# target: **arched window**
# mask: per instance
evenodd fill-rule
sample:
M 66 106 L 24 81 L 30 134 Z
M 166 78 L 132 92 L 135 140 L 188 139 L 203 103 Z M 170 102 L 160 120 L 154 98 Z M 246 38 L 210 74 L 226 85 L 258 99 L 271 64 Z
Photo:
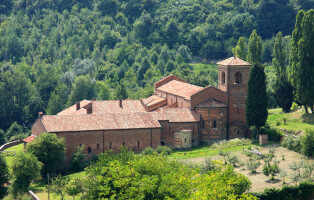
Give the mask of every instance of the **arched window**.
M 213 122 L 213 128 L 217 128 L 217 123 L 215 119 Z
M 239 73 L 238 71 L 235 75 L 235 83 L 237 84 L 241 83 L 241 77 L 242 79 L 241 74 L 240 71 Z
M 225 72 L 222 72 L 221 77 L 221 84 L 225 84 Z
M 89 154 L 92 153 L 91 147 L 88 147 L 88 152 Z
M 166 142 L 162 141 L 160 142 L 161 146 L 164 146 L 166 144 L 164 143 Z

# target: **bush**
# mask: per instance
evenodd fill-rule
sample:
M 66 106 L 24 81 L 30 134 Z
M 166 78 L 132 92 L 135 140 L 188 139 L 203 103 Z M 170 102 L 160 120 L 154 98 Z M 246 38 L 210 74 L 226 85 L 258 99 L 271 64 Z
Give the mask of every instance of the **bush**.
M 290 135 L 286 136 L 282 143 L 282 146 L 289 149 L 290 150 L 297 151 L 295 152 L 300 152 L 301 149 L 300 136 L 296 136 L 292 134 L 288 134 Z
M 155 152 L 153 148 L 150 147 L 146 147 L 142 152 L 142 154 L 147 155 L 151 155 L 155 153 L 153 152 Z
M 265 189 L 263 192 L 259 193 L 251 193 L 255 196 L 261 200 L 268 200 L 270 199 L 275 200 L 279 199 L 282 200 L 301 199 L 310 199 L 314 192 L 314 183 L 312 182 L 302 182 L 297 186 L 284 186 L 280 189 L 270 188 Z
M 166 155 L 168 155 L 172 154 L 172 149 L 167 146 L 159 146 L 156 148 L 156 152 L 159 154 Z
M 299 109 L 298 105 L 294 102 L 293 103 L 291 108 L 291 112 L 293 112 Z
M 255 160 L 255 161 L 252 159 L 250 159 L 247 163 L 246 165 L 247 167 L 251 172 L 252 173 L 256 173 L 256 169 L 261 165 L 260 161 Z
M 231 164 L 235 167 L 237 163 L 238 165 L 239 163 L 239 159 L 237 155 L 236 155 L 231 154 L 227 155 L 227 162 Z
M 5 196 L 6 192 L 6 188 L 4 186 L 4 182 L 5 184 L 8 180 L 8 170 L 6 162 L 3 156 L 0 153 L 0 199 L 1 199 Z
M 75 172 L 79 171 L 85 168 L 83 167 L 86 167 L 86 162 L 83 161 L 86 159 L 86 155 L 84 151 L 84 145 L 81 146 L 78 146 L 75 153 L 73 155 L 71 162 L 71 170 Z
M 268 125 L 265 125 L 265 126 L 261 128 L 261 134 L 267 134 L 268 136 L 268 140 L 276 142 L 279 142 L 281 137 L 282 137 L 282 133 L 278 130 L 274 128 L 272 128 Z M 278 124 L 278 121 L 277 122 Z
M 303 136 L 302 134 L 301 141 L 301 151 L 304 155 L 309 156 L 313 156 L 314 154 L 314 129 L 307 129 L 304 134 Z

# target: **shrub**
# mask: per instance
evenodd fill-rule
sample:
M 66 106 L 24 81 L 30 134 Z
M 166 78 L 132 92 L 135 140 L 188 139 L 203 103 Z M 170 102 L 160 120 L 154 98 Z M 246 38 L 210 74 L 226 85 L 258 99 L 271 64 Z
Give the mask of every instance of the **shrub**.
M 217 167 L 213 161 L 209 158 L 206 158 L 206 159 L 202 167 L 202 173 L 207 173 L 211 171 L 213 171 L 217 169 Z
M 263 192 L 259 193 L 253 193 L 253 195 L 254 195 L 261 200 L 267 200 L 272 199 L 270 200 L 277 199 L 283 200 L 300 199 L 311 199 L 309 198 L 313 195 L 314 187 L 314 183 L 312 182 L 302 182 L 297 186 L 284 186 L 280 189 L 270 188 L 265 189 Z
M 83 161 L 86 159 L 86 155 L 84 151 L 84 145 L 81 146 L 78 146 L 75 153 L 73 154 L 71 162 L 71 170 L 75 172 L 82 170 L 85 166 L 86 168 L 86 162 Z
M 237 163 L 238 165 L 239 163 L 239 159 L 237 155 L 234 155 L 230 154 L 228 155 L 227 156 L 227 162 L 231 164 L 235 167 Z
M 0 153 L 0 199 L 1 199 L 5 196 L 6 192 L 6 188 L 4 186 L 4 182 L 5 184 L 8 180 L 8 168 L 5 160 L 3 156 Z
M 314 129 L 307 129 L 304 134 L 301 138 L 301 151 L 304 155 L 309 156 L 313 156 L 314 154 Z
M 291 108 L 291 112 L 293 112 L 297 110 L 298 110 L 299 107 L 298 106 L 294 101 Z
M 150 147 L 146 147 L 142 152 L 142 154 L 147 155 L 151 155 L 155 153 L 153 152 L 155 152 L 153 148 Z
M 282 146 L 289 149 L 290 150 L 297 151 L 295 152 L 300 152 L 301 149 L 300 136 L 296 136 L 292 134 L 288 134 L 290 135 L 286 136 L 282 143 Z
M 246 167 L 247 165 L 247 167 L 251 172 L 252 173 L 256 173 L 256 169 L 261 165 L 260 161 L 255 160 L 251 159 L 247 162 Z
M 261 128 L 261 134 L 267 134 L 268 136 L 268 140 L 276 142 L 279 142 L 281 137 L 282 137 L 282 133 L 278 130 L 274 128 L 272 128 L 268 125 L 265 125 L 265 126 Z
M 159 146 L 156 148 L 156 152 L 159 154 L 165 155 L 169 155 L 172 154 L 172 149 L 170 147 L 166 146 Z
M 269 162 L 265 163 L 265 164 L 263 168 L 263 174 L 267 176 L 271 175 L 271 180 L 274 180 L 275 179 L 275 175 L 279 173 L 280 171 L 280 170 L 277 163 L 272 164 Z

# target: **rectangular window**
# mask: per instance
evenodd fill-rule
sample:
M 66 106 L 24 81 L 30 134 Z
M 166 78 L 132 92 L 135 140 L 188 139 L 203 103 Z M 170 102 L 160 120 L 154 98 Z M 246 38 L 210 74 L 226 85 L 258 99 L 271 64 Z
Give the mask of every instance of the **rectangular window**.
M 205 120 L 202 120 L 201 123 L 201 129 L 204 129 L 205 127 Z
M 140 147 L 140 141 L 138 141 L 138 147 Z
M 110 150 L 112 147 L 112 143 L 110 141 Z
M 100 145 L 101 144 L 97 143 L 97 150 L 99 150 Z
M 123 146 L 125 146 L 125 142 L 123 142 Z

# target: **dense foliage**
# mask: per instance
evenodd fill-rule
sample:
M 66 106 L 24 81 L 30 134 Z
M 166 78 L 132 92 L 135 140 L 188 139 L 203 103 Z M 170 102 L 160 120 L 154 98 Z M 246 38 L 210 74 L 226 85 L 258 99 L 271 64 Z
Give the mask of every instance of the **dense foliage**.
M 313 156 L 314 154 L 314 130 L 312 129 L 307 129 L 302 135 L 298 135 L 290 134 L 285 137 L 281 145 L 289 149 L 303 154 L 307 156 Z
M 312 197 L 313 195 L 314 187 L 314 183 L 312 182 L 302 182 L 297 186 L 284 186 L 280 189 L 270 188 L 264 189 L 266 190 L 260 193 L 255 193 L 253 194 L 261 200 L 270 200 L 268 199 L 277 200 L 281 200 L 300 199 L 308 199 Z
M 129 199 L 200 199 L 205 197 L 208 199 L 234 199 L 242 197 L 244 199 L 255 199 L 251 196 L 243 193 L 250 188 L 250 181 L 242 175 L 233 171 L 231 166 L 218 165 L 214 170 L 204 171 L 200 175 L 200 169 L 190 167 L 183 164 L 176 160 L 171 159 L 165 156 L 156 154 L 154 155 L 146 155 L 140 154 L 136 155 L 124 149 L 118 154 L 114 154 L 110 152 L 104 154 L 99 157 L 99 161 L 92 165 L 87 170 L 87 177 L 84 181 L 83 188 L 83 198 L 90 199 L 106 198 Z
M 8 180 L 8 168 L 6 162 L 4 158 L 5 157 L 0 154 L 0 199 L 1 199 L 5 196 L 6 192 L 6 188 L 4 186 L 5 182 L 6 184 Z
M 50 114 L 56 114 L 67 106 L 85 98 L 109 99 L 128 98 L 135 99 L 148 96 L 153 93 L 152 83 L 166 75 L 172 73 L 194 84 L 202 86 L 215 85 L 217 81 L 217 72 L 212 66 L 206 65 L 201 69 L 191 63 L 212 61 L 225 58 L 232 55 L 232 50 L 240 36 L 242 51 L 253 28 L 265 40 L 263 44 L 262 61 L 267 62 L 271 60 L 273 37 L 279 30 L 285 35 L 291 34 L 297 10 L 313 8 L 313 3 L 307 1 L 285 0 L 276 1 L 238 0 L 171 1 L 167 0 L 163 1 L 149 0 L 145 1 L 103 0 L 78 1 L 68 0 L 51 1 L 47 0 L 5 0 L 0 2 L 0 118 L 0 128 L 6 132 L 13 122 L 17 122 L 25 131 L 29 128 L 40 110 Z
M 12 164 L 10 173 L 12 176 L 13 183 L 11 187 L 11 191 L 14 196 L 18 195 L 20 193 L 28 192 L 27 191 L 30 185 L 31 181 L 40 177 L 40 172 L 42 165 L 33 154 L 25 153 L 21 152 L 23 153 L 18 153 L 16 157 L 14 162 Z
M 41 174 L 46 176 L 48 172 L 49 173 L 54 173 L 58 170 L 62 168 L 65 160 L 65 142 L 64 138 L 58 138 L 58 136 L 54 134 L 47 133 L 43 133 L 32 142 L 27 145 L 27 151 L 37 157 L 38 160 L 43 163 L 43 168 L 42 166 Z

